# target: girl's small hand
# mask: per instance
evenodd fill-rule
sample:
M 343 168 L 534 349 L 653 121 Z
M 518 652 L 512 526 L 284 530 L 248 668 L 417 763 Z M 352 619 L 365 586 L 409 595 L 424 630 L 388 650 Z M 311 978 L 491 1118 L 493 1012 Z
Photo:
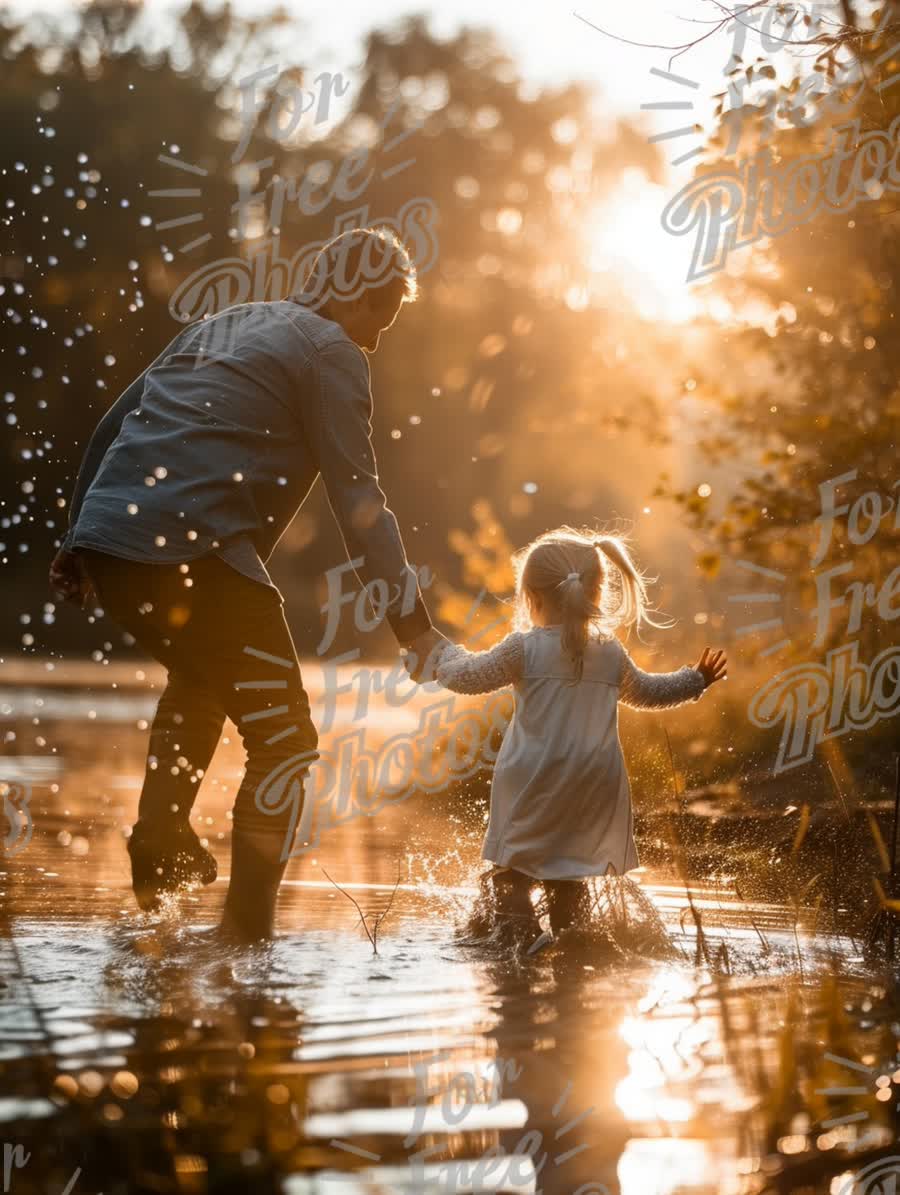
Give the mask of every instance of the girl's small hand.
M 708 647 L 704 649 L 696 668 L 703 677 L 706 688 L 727 676 L 727 659 L 723 650 L 712 651 Z

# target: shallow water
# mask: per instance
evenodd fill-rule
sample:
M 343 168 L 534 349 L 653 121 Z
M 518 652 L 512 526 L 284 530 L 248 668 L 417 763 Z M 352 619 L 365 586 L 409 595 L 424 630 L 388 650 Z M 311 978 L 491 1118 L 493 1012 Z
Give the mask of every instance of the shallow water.
M 290 865 L 280 910 L 280 936 L 271 947 L 227 952 L 206 937 L 224 897 L 230 805 L 241 769 L 236 743 L 222 745 L 197 806 L 224 873 L 212 890 L 184 895 L 156 918 L 138 916 L 130 894 L 123 832 L 134 815 L 152 693 L 133 681 L 112 692 L 99 681 L 89 698 L 35 674 L 0 695 L 7 740 L 4 777 L 32 784 L 33 840 L 3 862 L 0 1013 L 0 1141 L 4 1148 L 3 1190 L 73 1192 L 261 1190 L 311 1192 L 514 1190 L 648 1195 L 802 1189 L 839 1192 L 868 1150 L 892 1153 L 898 1030 L 882 987 L 865 973 L 855 942 L 812 935 L 813 919 L 774 905 L 743 905 L 724 892 L 695 888 L 691 913 L 684 888 L 671 876 L 638 876 L 666 924 L 673 949 L 667 957 L 648 957 L 625 935 L 626 953 L 610 954 L 597 939 L 556 945 L 532 957 L 459 943 L 459 930 L 476 892 L 480 816 L 425 797 L 351 821 Z M 371 919 L 391 903 L 373 952 L 352 902 L 327 880 L 327 870 Z

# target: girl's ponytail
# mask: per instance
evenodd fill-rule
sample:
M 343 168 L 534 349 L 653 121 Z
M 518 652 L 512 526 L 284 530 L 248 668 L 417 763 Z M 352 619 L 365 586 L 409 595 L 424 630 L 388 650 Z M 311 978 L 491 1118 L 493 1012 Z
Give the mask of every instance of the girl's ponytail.
M 633 561 L 623 540 L 612 536 L 600 536 L 593 540 L 595 548 L 605 556 L 618 570 L 621 580 L 621 599 L 619 608 L 613 617 L 616 625 L 627 626 L 635 625 L 638 630 L 643 622 L 660 629 L 669 624 L 656 622 L 651 615 L 645 579 Z
M 514 557 L 517 579 L 518 624 L 523 630 L 532 624 L 530 605 L 533 601 L 547 602 L 559 621 L 562 650 L 573 661 L 576 681 L 582 678 L 585 651 L 592 636 L 611 636 L 619 628 L 646 623 L 657 628 L 672 624 L 654 621 L 648 599 L 645 579 L 634 563 L 623 540 L 619 536 L 597 534 L 592 530 L 563 527 L 539 537 Z
M 597 612 L 593 604 L 587 597 L 585 592 L 584 577 L 576 571 L 571 571 L 557 587 L 563 619 L 561 638 L 561 647 L 571 658 L 575 666 L 576 680 L 580 680 L 582 675 L 584 654 L 587 645 L 591 623 Z

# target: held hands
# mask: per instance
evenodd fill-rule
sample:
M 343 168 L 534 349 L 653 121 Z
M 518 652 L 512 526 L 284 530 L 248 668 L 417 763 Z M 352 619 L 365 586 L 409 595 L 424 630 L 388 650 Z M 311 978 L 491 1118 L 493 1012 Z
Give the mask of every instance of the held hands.
M 58 600 L 75 603 L 85 609 L 90 601 L 96 601 L 96 595 L 91 581 L 88 575 L 81 554 L 60 550 L 51 563 L 49 575 L 50 586 Z
M 714 683 L 727 677 L 727 658 L 723 650 L 712 651 L 708 646 L 704 650 L 695 669 L 701 673 L 706 689 Z
M 412 679 L 419 684 L 427 683 L 435 679 L 435 671 L 440 656 L 445 647 L 450 641 L 434 627 L 418 637 L 409 644 L 404 655 L 404 664 Z

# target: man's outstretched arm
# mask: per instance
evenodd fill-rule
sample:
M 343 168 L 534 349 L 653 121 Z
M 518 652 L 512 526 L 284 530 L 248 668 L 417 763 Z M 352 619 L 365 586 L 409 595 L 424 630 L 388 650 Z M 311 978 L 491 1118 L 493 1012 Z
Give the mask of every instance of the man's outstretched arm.
M 410 567 L 396 520 L 379 485 L 371 431 L 372 404 L 367 363 L 361 351 L 345 341 L 329 346 L 320 353 L 320 407 L 308 417 L 308 427 L 330 504 L 340 528 L 350 559 L 363 561 L 356 570 L 363 586 L 380 579 L 388 585 L 391 598 L 385 615 L 400 644 L 413 650 L 418 658 L 411 669 L 415 678 L 421 680 L 426 658 L 444 638 L 432 626 L 414 570 Z

